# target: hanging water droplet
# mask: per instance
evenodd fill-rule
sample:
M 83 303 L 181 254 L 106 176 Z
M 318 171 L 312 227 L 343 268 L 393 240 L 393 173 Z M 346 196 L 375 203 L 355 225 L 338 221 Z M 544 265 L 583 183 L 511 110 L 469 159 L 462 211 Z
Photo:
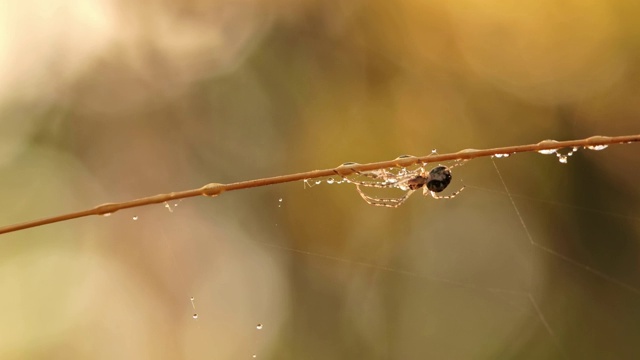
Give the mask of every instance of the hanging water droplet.
M 102 214 L 102 216 L 107 217 L 111 216 L 113 214 L 111 213 L 104 213 L 106 214 Z
M 165 202 L 164 208 L 165 207 L 171 214 L 173 211 L 173 210 L 168 202 Z
M 568 157 L 572 156 L 575 152 L 577 152 L 579 148 L 577 147 L 573 147 L 571 151 L 570 151 L 565 155 Z
M 259 323 L 259 324 L 256 325 L 256 329 L 259 330 L 261 330 L 263 327 L 263 325 Z
M 318 185 L 322 183 L 322 182 L 323 181 L 319 180 L 314 182 L 316 183 L 314 184 Z
M 558 158 L 559 162 L 564 164 L 568 163 L 568 157 L 565 155 L 558 154 Z
M 193 301 L 196 299 L 194 297 L 190 297 L 190 300 Z
M 431 154 L 437 154 L 437 148 L 436 150 L 435 148 L 431 150 Z
M 510 154 L 506 153 L 502 154 L 494 154 L 493 156 L 496 158 L 505 158 L 510 156 Z
M 196 313 L 194 313 L 192 317 L 194 318 L 192 319 L 198 319 L 198 314 Z
M 546 155 L 548 155 L 556 153 L 557 150 L 555 149 L 548 149 L 544 150 L 539 150 L 538 153 Z
M 587 146 L 586 149 L 597 151 L 603 150 L 607 148 L 609 146 L 607 145 L 596 145 L 592 146 Z
M 326 181 L 327 184 L 332 184 L 336 181 L 332 178 L 328 178 Z
M 254 354 L 253 353 L 252 358 L 257 358 L 257 356 L 258 355 Z
M 137 216 L 133 216 L 132 219 L 135 220 L 133 221 L 138 220 L 138 216 L 136 215 Z

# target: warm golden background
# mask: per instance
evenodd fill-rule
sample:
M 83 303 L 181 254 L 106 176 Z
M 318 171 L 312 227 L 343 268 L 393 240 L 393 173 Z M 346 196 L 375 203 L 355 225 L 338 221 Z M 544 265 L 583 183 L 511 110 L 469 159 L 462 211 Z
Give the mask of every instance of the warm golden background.
M 401 154 L 425 155 L 435 148 L 442 152 L 530 143 L 549 138 L 561 140 L 597 135 L 618 135 L 640 133 L 640 3 L 635 0 L 380 1 L 246 0 L 207 1 L 1 0 L 0 7 L 0 221 L 2 225 L 88 208 L 97 204 L 198 187 L 208 182 L 229 182 L 335 166 L 346 161 L 368 162 L 391 159 Z M 552 156 L 525 154 L 495 161 L 519 211 L 519 218 L 490 159 L 477 159 L 454 171 L 453 191 L 466 184 L 467 188 L 457 199 L 436 201 L 416 195 L 398 210 L 368 206 L 351 186 L 322 184 L 306 190 L 300 182 L 229 193 L 214 199 L 194 199 L 116 213 L 107 218 L 86 218 L 0 236 L 0 359 L 253 359 L 395 359 L 640 359 L 640 146 L 632 143 L 597 152 L 581 150 L 562 165 Z

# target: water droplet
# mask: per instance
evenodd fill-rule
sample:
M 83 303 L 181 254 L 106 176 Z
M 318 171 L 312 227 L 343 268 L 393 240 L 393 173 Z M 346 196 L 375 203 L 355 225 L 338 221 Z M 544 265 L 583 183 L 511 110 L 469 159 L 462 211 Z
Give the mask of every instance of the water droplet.
M 544 150 L 539 150 L 538 153 L 546 155 L 548 155 L 556 153 L 557 150 L 555 149 L 548 149 Z
M 558 154 L 557 153 L 559 162 L 564 164 L 568 163 L 568 157 L 565 155 Z
M 361 165 L 355 162 L 345 162 L 333 170 L 335 174 L 343 177 L 346 176 L 350 175 L 357 171 L 352 169 L 354 166 Z
M 494 157 L 497 158 L 505 158 L 510 156 L 510 154 L 506 153 L 502 154 L 495 154 Z
M 469 148 L 462 150 L 457 153 L 466 153 L 480 151 L 477 149 L 472 148 Z
M 319 180 L 314 182 L 316 183 L 314 184 L 318 185 L 322 183 L 322 182 L 323 181 Z
M 215 197 L 219 195 L 223 192 L 223 184 L 217 183 L 210 183 L 200 188 L 201 192 L 202 195 L 210 197 Z
M 112 213 L 111 213 L 106 213 L 101 216 L 108 217 L 112 215 Z
M 416 157 L 412 155 L 408 155 L 404 154 L 405 155 L 401 155 L 396 158 L 397 159 L 413 158 L 414 158 Z
M 252 358 L 257 358 L 257 356 L 258 355 L 254 354 L 253 353 Z
M 605 142 L 610 140 L 611 138 L 612 137 L 604 136 L 593 136 L 588 138 L 587 139 L 587 143 L 600 142 Z
M 607 148 L 609 146 L 607 145 L 596 145 L 592 146 L 587 146 L 586 149 L 597 151 L 603 150 Z
M 132 219 L 135 220 L 133 221 L 138 220 L 138 216 L 136 215 L 137 216 L 133 216 Z
M 552 146 L 557 144 L 558 142 L 555 140 L 547 139 L 549 140 L 544 140 L 539 142 L 537 145 L 540 146 Z M 545 149 L 543 150 L 539 150 L 538 153 L 547 155 L 556 153 L 557 150 L 555 149 Z
M 263 327 L 263 325 L 259 323 L 259 324 L 256 325 L 256 329 L 259 330 L 261 330 Z
M 330 178 L 326 180 L 326 183 L 328 184 L 332 184 L 336 181 L 332 178 Z
M 191 297 L 190 300 L 193 301 L 196 299 L 193 297 Z
M 196 313 L 194 313 L 192 317 L 194 318 L 192 319 L 198 319 L 198 314 Z
M 432 149 L 431 152 L 431 154 L 437 154 L 437 149 Z

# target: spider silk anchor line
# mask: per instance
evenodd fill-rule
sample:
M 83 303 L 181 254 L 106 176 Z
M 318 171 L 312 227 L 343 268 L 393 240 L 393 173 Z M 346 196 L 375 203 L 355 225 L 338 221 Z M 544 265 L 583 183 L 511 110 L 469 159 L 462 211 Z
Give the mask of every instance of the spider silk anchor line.
M 599 150 L 610 145 L 640 142 L 640 134 L 615 137 L 595 136 L 583 139 L 566 141 L 545 140 L 535 144 L 513 146 L 480 150 L 472 149 L 467 149 L 454 153 L 438 155 L 431 154 L 423 157 L 405 156 L 393 160 L 364 164 L 344 164 L 336 168 L 285 175 L 226 184 L 211 183 L 195 189 L 156 195 L 118 203 L 109 203 L 100 205 L 90 209 L 7 226 L 0 228 L 0 234 L 7 233 L 93 215 L 107 216 L 119 210 L 161 203 L 169 201 L 192 197 L 201 196 L 215 197 L 225 192 L 256 187 L 332 176 L 337 174 L 344 178 L 349 175 L 358 173 L 395 167 L 403 168 L 418 164 L 455 160 L 466 160 L 481 157 L 529 152 L 542 152 L 567 148 L 582 147 L 593 150 Z M 446 170 L 442 169 L 431 175 L 431 171 L 425 175 L 418 173 L 412 175 L 413 181 L 406 181 L 407 185 L 425 183 L 421 186 L 428 185 L 429 181 L 443 176 Z M 437 192 L 426 186 L 429 191 Z M 393 205 L 391 201 L 386 203 Z

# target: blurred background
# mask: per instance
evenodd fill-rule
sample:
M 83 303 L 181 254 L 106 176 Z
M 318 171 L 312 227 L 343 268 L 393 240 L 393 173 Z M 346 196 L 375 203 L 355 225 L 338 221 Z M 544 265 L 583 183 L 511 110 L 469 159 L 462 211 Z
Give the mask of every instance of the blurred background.
M 433 1 L 203 0 L 130 2 L 122 0 L 1 0 L 0 15 L 0 224 L 5 225 L 150 195 L 199 187 L 210 182 L 225 183 L 337 166 L 348 161 L 364 163 L 414 155 L 533 143 L 546 139 L 566 140 L 598 135 L 620 135 L 640 133 L 640 4 L 636 1 Z M 0 236 L 0 359 L 640 359 L 640 190 L 640 145 L 630 143 L 598 151 L 580 150 L 562 165 L 554 155 L 522 154 L 503 159 L 476 159 L 454 169 L 454 180 L 445 194 L 467 187 L 456 199 L 435 201 L 416 194 L 396 210 L 367 205 L 351 185 L 289 183 L 122 211 L 105 218 L 89 217 Z

